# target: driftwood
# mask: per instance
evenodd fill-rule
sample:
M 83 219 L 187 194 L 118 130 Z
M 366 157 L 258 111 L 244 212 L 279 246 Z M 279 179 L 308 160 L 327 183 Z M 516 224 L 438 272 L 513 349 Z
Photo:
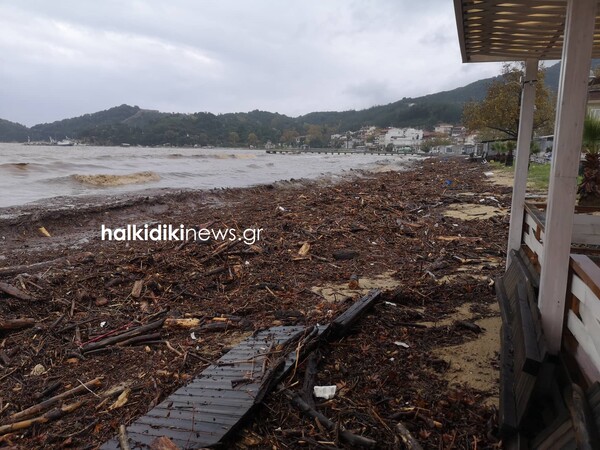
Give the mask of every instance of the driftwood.
M 12 330 L 16 330 L 33 326 L 36 322 L 35 319 L 29 318 L 25 318 L 21 319 L 0 320 L 0 331 Z
M 100 341 L 90 343 L 82 346 L 82 353 L 88 352 L 121 342 L 159 328 L 163 326 L 165 320 L 164 318 L 159 320 L 123 333 L 119 335 L 109 337 Z
M 296 407 L 302 412 L 312 418 L 318 420 L 319 423 L 329 430 L 334 430 L 338 429 L 338 425 L 321 413 L 315 409 L 310 407 L 298 394 L 295 394 L 288 390 L 285 390 L 284 393 L 295 407 Z M 371 439 L 356 435 L 339 427 L 339 436 L 342 441 L 352 446 L 366 448 L 377 448 L 377 442 Z
M 193 328 L 199 326 L 201 322 L 200 319 L 194 318 L 167 318 L 164 324 L 165 328 L 182 328 L 186 329 L 189 328 Z
M 131 295 L 132 297 L 137 298 L 141 297 L 141 295 L 143 287 L 143 280 L 136 280 L 132 288 Z
M 118 342 L 116 345 L 120 347 L 124 346 L 133 345 L 138 345 L 146 343 L 150 341 L 161 341 L 161 336 L 160 332 L 154 333 L 145 335 L 137 336 L 130 338 L 124 341 Z
M 49 395 L 55 391 L 62 386 L 62 382 L 61 381 L 57 381 L 49 385 L 42 391 L 34 396 L 35 400 L 43 398 Z
M 320 355 L 318 350 L 314 351 L 316 352 L 311 353 L 307 361 L 306 366 L 304 379 L 303 386 L 301 392 L 302 397 L 311 408 L 316 408 L 313 396 L 313 386 L 314 388 L 317 372 L 317 368 L 319 360 Z
M 73 411 L 84 403 L 80 401 L 69 405 L 65 405 L 60 408 L 56 408 L 38 417 L 9 424 L 0 427 L 0 435 L 27 428 L 35 424 L 44 423 L 61 418 L 63 416 Z
M 10 418 L 13 420 L 23 419 L 25 418 L 41 412 L 46 409 L 64 399 L 68 397 L 82 392 L 86 392 L 90 390 L 90 388 L 100 386 L 102 378 L 100 377 L 92 380 L 84 384 L 82 384 L 74 388 L 57 395 L 46 400 L 17 413 L 11 415 Z
M 0 276 L 9 276 L 24 273 L 33 273 L 40 270 L 46 269 L 54 265 L 59 265 L 65 263 L 69 264 L 70 261 L 77 262 L 82 262 L 89 258 L 93 258 L 93 254 L 89 252 L 85 252 L 74 257 L 62 257 L 52 260 L 25 265 L 12 266 L 8 267 L 0 268 Z
M 119 428 L 119 432 L 118 437 L 120 448 L 123 450 L 130 450 L 129 442 L 129 438 L 128 438 L 125 425 L 120 425 Z
M 283 356 L 285 357 L 278 358 L 263 376 L 261 384 L 258 390 L 254 400 L 254 404 L 260 404 L 264 398 L 266 394 L 270 392 L 273 386 L 278 379 L 278 376 L 285 366 L 287 356 Z
M 223 253 L 232 248 L 241 242 L 242 241 L 236 240 L 232 241 L 228 241 L 223 243 L 224 244 L 219 245 L 215 251 L 199 260 L 199 263 L 204 263 L 213 258 Z
M 412 450 L 422 450 L 422 447 L 416 439 L 412 435 L 402 422 L 399 422 L 395 428 L 396 433 L 398 434 L 404 445 L 407 449 Z
M 11 296 L 21 300 L 28 300 L 26 301 L 34 300 L 34 298 L 28 294 L 9 284 L 8 283 L 0 282 L 0 291 L 1 291 Z

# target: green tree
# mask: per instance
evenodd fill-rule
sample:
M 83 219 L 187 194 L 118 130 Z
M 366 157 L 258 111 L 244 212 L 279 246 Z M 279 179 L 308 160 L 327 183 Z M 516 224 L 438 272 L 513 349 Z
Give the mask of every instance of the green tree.
M 258 139 L 257 135 L 254 133 L 252 132 L 248 134 L 247 141 L 248 145 L 255 146 L 257 145 L 259 140 Z
M 233 131 L 231 132 L 229 132 L 228 139 L 229 143 L 234 146 L 236 146 L 239 141 L 239 135 L 237 132 Z
M 299 135 L 297 131 L 293 129 L 285 129 L 282 134 L 280 138 L 280 142 L 286 144 L 294 144 L 296 140 L 296 139 Z
M 514 140 L 517 138 L 519 121 L 523 70 L 522 66 L 517 66 L 505 63 L 500 77 L 490 84 L 485 99 L 480 102 L 470 102 L 465 104 L 463 111 L 463 123 L 469 131 L 479 131 L 483 139 L 501 139 L 506 138 Z M 533 128 L 535 133 L 550 134 L 553 128 L 555 97 L 544 83 L 544 71 L 542 67 L 538 72 L 536 85 L 534 121 Z

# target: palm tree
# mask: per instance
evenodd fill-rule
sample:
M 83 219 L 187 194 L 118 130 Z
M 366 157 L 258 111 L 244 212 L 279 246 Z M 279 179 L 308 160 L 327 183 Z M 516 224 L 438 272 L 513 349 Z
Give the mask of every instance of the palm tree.
M 578 187 L 579 201 L 579 205 L 584 206 L 600 206 L 600 120 L 595 116 L 588 114 L 585 119 L 583 130 L 583 149 L 585 153 L 585 158 L 582 165 L 583 171 L 582 179 Z

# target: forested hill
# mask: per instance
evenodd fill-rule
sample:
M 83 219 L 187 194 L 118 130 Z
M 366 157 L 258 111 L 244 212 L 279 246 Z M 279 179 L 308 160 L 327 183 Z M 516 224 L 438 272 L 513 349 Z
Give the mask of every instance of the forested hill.
M 190 114 L 173 114 L 143 109 L 137 106 L 122 105 L 107 110 L 46 124 L 36 125 L 30 128 L 4 120 L 0 120 L 0 142 L 35 140 L 62 139 L 66 137 L 93 144 L 106 145 L 126 143 L 134 145 L 241 145 L 291 141 L 297 136 L 310 135 L 313 147 L 326 143 L 329 134 L 355 130 L 363 126 L 372 125 L 380 127 L 394 126 L 401 127 L 409 126 L 430 128 L 439 123 L 460 123 L 464 102 L 484 99 L 489 84 L 495 78 L 487 78 L 459 88 L 415 98 L 405 98 L 396 102 L 357 111 L 329 112 L 315 112 L 294 118 L 279 114 L 255 110 L 247 113 L 214 114 L 205 112 Z M 546 78 L 551 89 L 556 91 L 560 66 L 557 64 L 548 68 Z

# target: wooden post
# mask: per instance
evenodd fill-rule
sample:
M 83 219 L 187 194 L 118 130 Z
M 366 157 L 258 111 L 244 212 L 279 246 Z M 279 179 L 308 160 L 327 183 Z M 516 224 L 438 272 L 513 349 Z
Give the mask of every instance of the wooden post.
M 515 166 L 509 233 L 507 253 L 507 262 L 506 267 L 510 266 L 510 254 L 511 250 L 518 250 L 521 244 L 524 213 L 524 205 L 527 183 L 527 179 L 530 150 L 530 144 L 532 137 L 536 86 L 538 65 L 538 61 L 533 59 L 525 61 L 525 70 L 523 82 L 522 93 Z
M 574 209 L 576 198 L 576 180 L 580 158 L 584 117 L 586 108 L 588 81 L 592 51 L 596 12 L 596 0 L 568 0 L 556 117 L 553 156 L 550 179 L 545 229 L 544 250 L 541 267 L 539 302 L 544 333 L 551 353 L 559 353 L 561 346 L 567 284 Z

